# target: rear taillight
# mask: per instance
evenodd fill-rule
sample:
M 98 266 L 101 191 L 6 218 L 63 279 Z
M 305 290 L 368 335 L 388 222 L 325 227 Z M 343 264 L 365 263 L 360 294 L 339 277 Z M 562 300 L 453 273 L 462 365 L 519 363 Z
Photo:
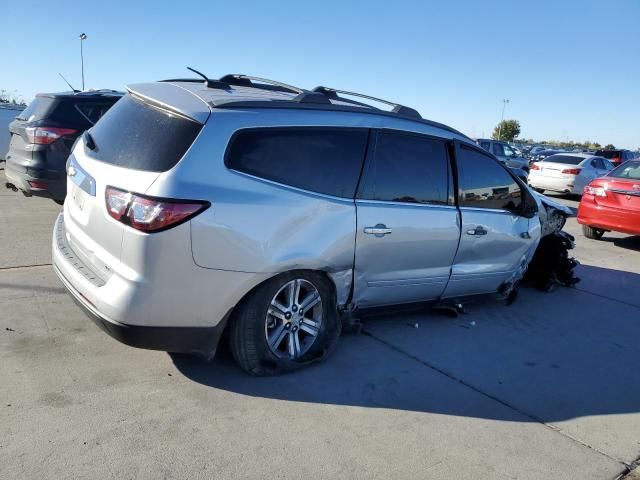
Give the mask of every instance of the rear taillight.
M 46 190 L 47 188 L 47 182 L 43 181 L 29 180 L 27 182 L 32 190 Z
M 617 164 L 617 163 L 621 163 L 621 158 L 619 157 L 614 157 L 610 159 L 611 162 Z
M 584 194 L 599 197 L 606 197 L 606 189 L 603 187 L 599 185 L 595 184 L 590 184 L 584 188 Z
M 201 201 L 166 199 L 161 199 L 124 191 L 111 187 L 106 187 L 105 198 L 107 211 L 111 217 L 137 230 L 149 233 L 165 230 L 176 226 L 188 220 L 203 211 L 210 206 L 209 202 Z
M 540 167 L 536 164 L 534 163 L 530 165 L 530 170 L 540 170 Z
M 50 144 L 62 137 L 77 134 L 77 130 L 68 128 L 48 127 L 27 127 L 25 129 L 27 137 L 30 143 L 46 145 Z
M 580 174 L 581 170 L 580 168 L 572 168 L 570 169 L 564 169 L 560 172 L 563 174 L 569 174 L 576 175 Z

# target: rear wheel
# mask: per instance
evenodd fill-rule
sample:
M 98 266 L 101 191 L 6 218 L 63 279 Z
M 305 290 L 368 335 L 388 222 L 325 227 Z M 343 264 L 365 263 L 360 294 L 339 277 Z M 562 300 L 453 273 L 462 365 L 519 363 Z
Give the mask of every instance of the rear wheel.
M 583 233 L 585 237 L 591 239 L 600 240 L 603 236 L 605 232 L 603 229 L 600 229 L 585 225 L 582 226 Z
M 256 288 L 236 309 L 230 328 L 230 343 L 233 356 L 242 369 L 253 375 L 273 375 L 294 369 L 324 357 L 335 343 L 340 333 L 340 326 L 332 284 L 325 276 L 316 272 L 300 271 L 283 274 L 269 280 Z

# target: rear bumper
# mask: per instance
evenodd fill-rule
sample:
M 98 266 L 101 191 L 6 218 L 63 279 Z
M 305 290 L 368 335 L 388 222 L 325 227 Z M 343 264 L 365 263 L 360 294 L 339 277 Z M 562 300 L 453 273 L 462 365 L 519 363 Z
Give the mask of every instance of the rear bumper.
M 57 172 L 53 173 L 47 170 L 23 165 L 11 157 L 6 160 L 5 169 L 5 174 L 8 183 L 12 184 L 17 188 L 28 194 L 41 197 L 50 198 L 54 200 L 63 201 L 66 195 L 66 176 Z M 46 182 L 46 188 L 34 188 L 28 182 Z
M 571 178 L 554 178 L 537 175 L 530 173 L 528 178 L 530 187 L 557 192 L 581 195 L 585 185 L 578 185 L 578 180 Z
M 197 355 L 208 360 L 213 358 L 218 344 L 226 325 L 227 317 L 213 327 L 162 327 L 127 325 L 107 318 L 98 312 L 93 305 L 75 289 L 54 264 L 54 270 L 74 301 L 89 318 L 102 330 L 110 336 L 122 343 L 133 347 L 177 353 L 185 353 Z
M 610 231 L 614 231 L 634 235 L 640 235 L 640 212 L 624 211 L 589 203 L 583 202 L 580 203 L 577 218 L 578 223 L 592 227 Z
M 162 262 L 154 262 L 153 266 L 159 270 L 145 276 L 138 272 L 129 278 L 121 273 L 122 265 L 114 264 L 107 275 L 75 252 L 69 240 L 71 224 L 66 226 L 65 214 L 61 212 L 55 223 L 52 241 L 52 259 L 54 270 L 73 299 L 98 326 L 112 337 L 124 343 L 135 347 L 181 353 L 197 354 L 208 359 L 213 356 L 231 311 L 242 297 L 265 277 L 260 275 L 205 269 L 195 265 L 188 249 L 188 262 L 176 254 L 169 256 Z M 180 258 L 181 269 L 170 262 L 173 257 Z M 189 229 L 189 224 L 177 228 Z M 162 258 L 159 254 L 150 258 Z

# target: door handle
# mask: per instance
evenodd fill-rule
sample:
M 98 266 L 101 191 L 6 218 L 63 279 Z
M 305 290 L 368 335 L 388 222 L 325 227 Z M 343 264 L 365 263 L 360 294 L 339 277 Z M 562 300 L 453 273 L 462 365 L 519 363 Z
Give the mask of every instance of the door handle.
M 471 230 L 467 230 L 467 235 L 478 236 L 480 236 L 487 235 L 488 231 L 482 226 L 477 226 L 476 228 Z
M 380 223 L 373 227 L 365 227 L 364 229 L 364 233 L 367 234 L 374 235 L 377 237 L 382 237 L 385 235 L 393 233 L 391 228 L 387 228 L 386 225 Z

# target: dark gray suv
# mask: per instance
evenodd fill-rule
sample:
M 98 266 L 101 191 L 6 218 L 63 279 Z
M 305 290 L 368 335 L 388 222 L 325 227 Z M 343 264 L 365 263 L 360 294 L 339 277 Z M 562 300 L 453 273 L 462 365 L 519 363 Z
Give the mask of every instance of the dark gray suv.
M 50 198 L 59 203 L 64 200 L 66 193 L 66 184 L 65 165 L 73 144 L 81 133 L 93 126 L 116 101 L 120 99 L 124 93 L 110 90 L 40 94 L 9 124 L 10 136 L 10 147 L 6 157 L 5 175 L 7 187 L 21 191 L 28 196 L 34 195 Z

